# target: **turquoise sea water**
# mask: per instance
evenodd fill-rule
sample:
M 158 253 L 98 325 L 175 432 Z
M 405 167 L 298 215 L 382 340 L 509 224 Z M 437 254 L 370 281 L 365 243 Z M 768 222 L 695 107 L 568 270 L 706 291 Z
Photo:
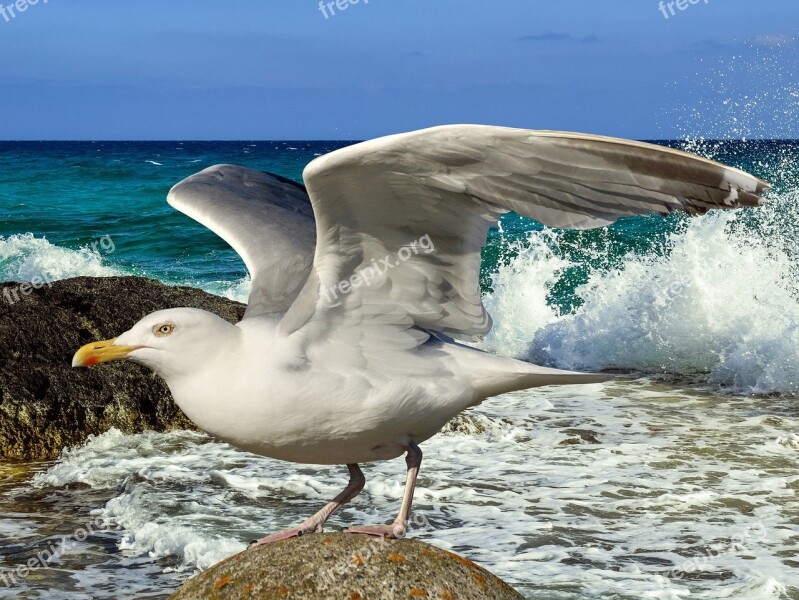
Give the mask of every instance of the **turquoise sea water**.
M 299 180 L 304 166 L 317 155 L 347 145 L 333 142 L 188 142 L 0 143 L 0 156 L 15 167 L 0 176 L 0 235 L 7 237 L 17 234 L 31 233 L 57 246 L 78 250 L 105 236 L 110 236 L 116 246 L 113 255 L 106 257 L 105 264 L 133 273 L 145 274 L 173 282 L 204 284 L 238 281 L 246 275 L 243 265 L 226 244 L 202 227 L 179 214 L 165 203 L 166 194 L 172 185 L 207 166 L 223 162 L 246 165 L 252 168 L 270 171 Z M 24 271 L 14 271 L 14 258 L 0 251 L 0 260 L 7 277 L 24 275 Z
M 799 480 L 799 270 L 799 141 L 666 142 L 747 170 L 775 184 L 767 207 L 699 217 L 631 218 L 599 230 L 573 233 L 548 229 L 510 214 L 488 240 L 482 276 L 485 299 L 496 326 L 482 344 L 487 350 L 565 368 L 615 371 L 626 375 L 614 384 L 526 392 L 495 399 L 470 412 L 459 426 L 429 441 L 416 504 L 435 527 L 417 536 L 477 559 L 533 598 L 798 598 Z M 294 523 L 344 486 L 345 474 L 334 468 L 299 467 L 248 455 L 194 433 L 124 435 L 112 431 L 53 462 L 0 469 L 0 574 L 98 516 L 115 520 L 119 530 L 92 535 L 49 568 L 8 589 L 0 579 L 0 598 L 62 598 L 161 597 L 193 572 L 242 549 L 247 540 Z M 190 174 L 216 163 L 235 163 L 299 180 L 305 163 L 347 142 L 176 142 L 0 143 L 0 280 L 139 274 L 246 301 L 249 281 L 240 259 L 223 241 L 166 205 L 168 188 Z M 388 518 L 401 496 L 401 461 L 369 466 L 366 494 L 338 517 L 333 526 Z

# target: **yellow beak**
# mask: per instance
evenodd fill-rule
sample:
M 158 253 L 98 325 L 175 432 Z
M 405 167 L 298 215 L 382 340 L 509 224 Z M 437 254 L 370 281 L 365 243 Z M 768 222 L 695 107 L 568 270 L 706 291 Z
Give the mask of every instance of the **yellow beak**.
M 131 352 L 140 348 L 140 346 L 124 346 L 114 345 L 116 338 L 114 339 L 88 344 L 79 349 L 75 354 L 72 363 L 72 367 L 89 367 L 106 362 L 125 359 Z

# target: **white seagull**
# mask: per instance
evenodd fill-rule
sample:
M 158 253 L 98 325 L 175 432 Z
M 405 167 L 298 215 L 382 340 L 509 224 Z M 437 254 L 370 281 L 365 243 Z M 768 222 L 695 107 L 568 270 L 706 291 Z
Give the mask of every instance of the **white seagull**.
M 679 211 L 702 215 L 709 209 L 760 205 L 768 184 L 744 172 L 681 151 L 643 143 L 591 135 L 456 124 L 390 136 L 346 147 L 313 160 L 304 170 L 305 187 L 281 177 L 230 165 L 213 166 L 177 184 L 168 195 L 169 204 L 217 233 L 239 253 L 251 275 L 252 287 L 244 319 L 236 325 L 198 309 L 178 308 L 154 312 L 116 339 L 87 345 L 76 352 L 72 366 L 86 366 L 126 358 L 149 367 L 164 378 L 181 410 L 206 432 L 241 449 L 280 460 L 312 464 L 347 464 L 351 481 L 339 496 L 298 526 L 253 542 L 257 545 L 321 530 L 331 514 L 360 493 L 366 480 L 358 464 L 407 456 L 407 483 L 399 514 L 391 525 L 353 526 L 346 531 L 400 538 L 406 531 L 422 455 L 418 445 L 436 434 L 452 417 L 492 396 L 533 387 L 603 382 L 609 376 L 556 370 L 485 353 L 456 341 L 472 340 L 490 331 L 492 321 L 481 301 L 479 278 L 481 255 L 488 231 L 503 213 L 514 211 L 551 227 L 582 229 L 605 226 L 624 216 Z

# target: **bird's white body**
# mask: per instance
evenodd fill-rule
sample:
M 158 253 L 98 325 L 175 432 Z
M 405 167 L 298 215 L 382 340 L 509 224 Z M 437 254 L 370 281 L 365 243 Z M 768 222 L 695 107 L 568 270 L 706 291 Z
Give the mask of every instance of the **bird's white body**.
M 196 372 L 190 377 L 166 378 L 176 401 L 188 417 L 210 434 L 244 450 L 277 459 L 301 463 L 343 464 L 392 459 L 405 453 L 409 440 L 424 441 L 436 433 L 449 420 L 473 401 L 474 391 L 450 375 L 437 378 L 414 378 L 412 374 L 402 377 L 385 378 L 357 368 L 348 373 L 338 372 L 314 361 L 301 369 L 289 368 L 282 359 L 279 345 L 291 343 L 274 335 L 275 324 L 256 320 L 240 324 L 241 349 L 255 343 L 266 351 L 257 353 L 242 352 L 233 347 L 221 358 L 217 368 Z M 262 343 L 271 338 L 273 346 Z
M 277 319 L 249 319 L 227 329 L 223 344 L 216 336 L 204 356 L 213 358 L 207 365 L 188 374 L 177 372 L 164 375 L 176 401 L 189 418 L 211 435 L 247 451 L 285 461 L 319 464 L 347 464 L 391 459 L 403 455 L 410 440 L 420 443 L 435 435 L 452 417 L 492 394 L 485 384 L 512 386 L 522 373 L 539 379 L 540 386 L 569 377 L 584 383 L 585 376 L 495 357 L 462 345 L 434 338 L 416 349 L 407 359 L 409 371 L 387 374 L 364 368 L 339 369 L 322 350 L 309 352 L 310 359 L 299 368 L 293 362 L 296 341 L 280 333 Z M 419 376 L 413 365 L 435 365 L 435 371 Z M 595 382 L 607 377 L 594 375 Z M 503 384 L 503 370 L 508 380 Z

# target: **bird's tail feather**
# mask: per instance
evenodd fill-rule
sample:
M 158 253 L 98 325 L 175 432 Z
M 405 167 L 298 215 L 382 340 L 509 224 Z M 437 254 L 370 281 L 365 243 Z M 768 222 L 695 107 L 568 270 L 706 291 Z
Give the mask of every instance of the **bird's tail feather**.
M 569 371 L 544 367 L 518 360 L 496 356 L 458 343 L 447 344 L 449 353 L 457 364 L 457 370 L 473 387 L 480 403 L 486 398 L 524 389 L 555 385 L 572 385 L 602 383 L 614 379 L 612 375 L 601 373 L 586 373 Z

